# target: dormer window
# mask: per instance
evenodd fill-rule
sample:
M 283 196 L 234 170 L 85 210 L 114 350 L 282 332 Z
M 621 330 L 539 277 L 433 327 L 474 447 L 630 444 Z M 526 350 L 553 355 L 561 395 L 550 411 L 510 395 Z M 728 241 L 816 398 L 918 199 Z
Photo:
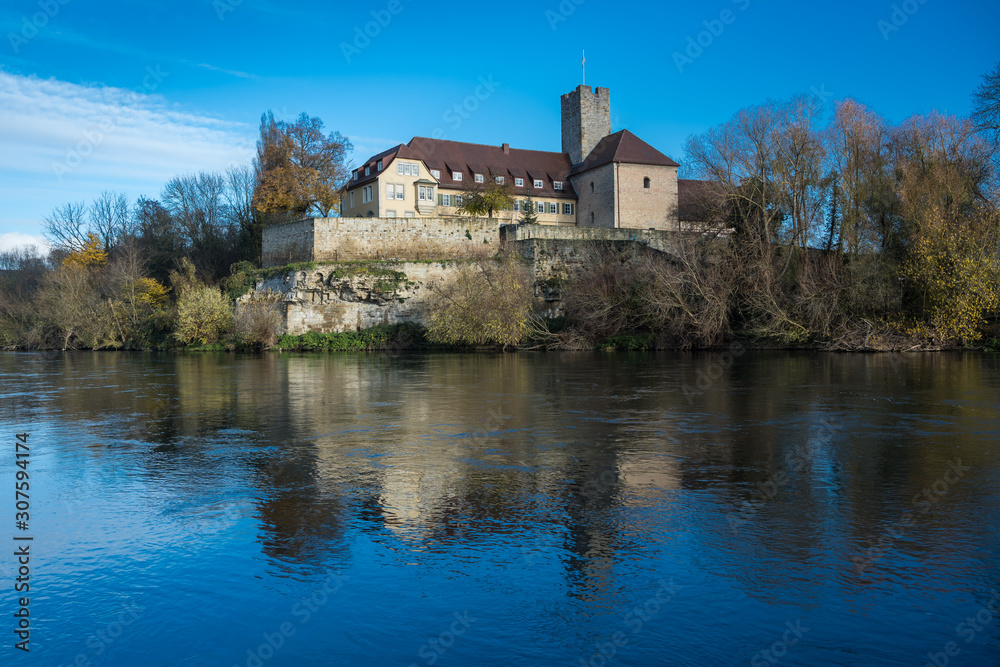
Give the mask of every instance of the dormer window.
M 377 163 L 377 171 L 382 171 L 383 167 L 383 161 L 381 160 L 380 159 Z
M 505 184 L 504 183 L 505 179 L 503 176 L 498 176 L 496 177 L 495 178 L 496 184 L 501 185 Z
M 452 172 L 452 179 L 455 181 L 461 181 L 463 180 L 463 176 L 462 172 L 454 171 L 456 172 Z
M 518 187 L 523 187 L 524 185 L 524 179 L 522 178 L 515 178 L 515 186 Z
M 440 180 L 441 174 L 439 170 L 433 169 L 432 168 L 431 173 L 431 174 L 435 179 Z
M 559 181 L 555 181 L 554 184 L 554 189 L 557 190 L 562 190 L 564 189 L 563 182 Z
M 370 174 L 370 167 L 366 166 L 365 169 L 365 176 L 369 176 Z
M 484 176 L 481 174 L 476 174 L 474 177 L 475 182 L 478 183 L 483 183 L 484 181 Z
M 537 189 L 539 189 L 543 188 L 543 181 L 539 179 L 535 179 L 533 182 L 533 187 Z
M 358 180 L 359 176 L 359 171 L 357 170 L 355 170 L 354 175 L 354 180 Z

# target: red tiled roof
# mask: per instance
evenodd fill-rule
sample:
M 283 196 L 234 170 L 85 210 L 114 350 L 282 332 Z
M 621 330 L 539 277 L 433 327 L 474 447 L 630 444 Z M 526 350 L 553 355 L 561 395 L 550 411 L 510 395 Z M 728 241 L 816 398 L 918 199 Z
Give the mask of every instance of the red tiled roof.
M 627 130 L 622 130 L 602 139 L 589 154 L 582 163 L 572 168 L 571 175 L 582 173 L 610 163 L 623 163 L 679 167 L 679 164 Z
M 503 176 L 514 197 L 576 198 L 568 177 L 572 166 L 568 155 L 563 153 L 527 150 L 494 146 L 420 137 L 415 137 L 407 144 L 402 144 L 370 158 L 361 165 L 358 179 L 348 181 L 347 188 L 352 189 L 375 179 L 378 175 L 377 162 L 383 159 L 383 171 L 388 170 L 393 158 L 421 159 L 427 167 L 441 171 L 438 181 L 441 187 L 453 189 L 464 189 L 474 182 L 474 174 L 482 174 L 487 177 L 491 168 L 496 176 Z M 452 171 L 463 172 L 463 181 L 455 181 L 452 177 Z M 539 189 L 533 187 L 534 177 L 543 180 L 543 187 Z M 516 187 L 514 178 L 524 178 L 524 186 Z M 555 181 L 563 182 L 563 190 L 556 190 L 554 186 Z M 364 175 L 364 167 L 369 166 L 369 177 Z

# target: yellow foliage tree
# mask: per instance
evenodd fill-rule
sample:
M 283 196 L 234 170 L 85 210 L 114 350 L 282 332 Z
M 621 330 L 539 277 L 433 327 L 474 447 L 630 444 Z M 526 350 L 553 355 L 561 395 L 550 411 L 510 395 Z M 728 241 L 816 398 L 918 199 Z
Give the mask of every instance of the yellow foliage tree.
M 83 268 L 99 267 L 105 265 L 108 260 L 108 255 L 103 246 L 98 236 L 94 233 L 89 233 L 87 242 L 81 250 L 71 252 L 64 260 L 64 265 Z
M 984 242 L 984 235 L 996 238 L 997 221 L 995 213 L 980 221 L 976 234 L 969 226 L 946 223 L 938 213 L 928 215 L 903 267 L 903 276 L 916 290 L 921 300 L 918 305 L 923 315 L 923 324 L 906 327 L 909 333 L 933 338 L 941 342 L 953 338 L 965 344 L 977 340 L 987 313 L 994 312 L 1000 307 L 1000 267 L 995 246 Z
M 153 278 L 146 277 L 137 281 L 136 286 L 138 294 L 137 299 L 140 304 L 147 306 L 153 309 L 159 309 L 165 306 L 170 289 L 163 285 Z

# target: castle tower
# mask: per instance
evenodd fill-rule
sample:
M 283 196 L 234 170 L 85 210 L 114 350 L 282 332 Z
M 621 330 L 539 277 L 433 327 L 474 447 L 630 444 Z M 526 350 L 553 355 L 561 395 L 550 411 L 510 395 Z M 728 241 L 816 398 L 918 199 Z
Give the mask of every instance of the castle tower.
M 571 92 L 561 96 L 562 152 L 569 154 L 573 165 L 580 164 L 588 155 L 601 139 L 610 134 L 610 89 L 598 87 L 593 91 L 589 86 L 581 85 Z

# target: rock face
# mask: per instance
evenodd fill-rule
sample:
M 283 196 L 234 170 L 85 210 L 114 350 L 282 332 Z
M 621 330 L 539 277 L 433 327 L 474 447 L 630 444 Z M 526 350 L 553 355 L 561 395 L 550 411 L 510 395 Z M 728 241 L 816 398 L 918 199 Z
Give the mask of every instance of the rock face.
M 324 333 L 365 329 L 380 324 L 411 322 L 427 325 L 429 319 L 428 300 L 431 285 L 444 283 L 455 271 L 458 264 L 452 261 L 433 262 L 366 263 L 321 265 L 314 270 L 287 272 L 257 282 L 256 292 L 274 292 L 282 295 L 284 300 L 284 326 L 278 333 L 302 334 L 312 330 Z

